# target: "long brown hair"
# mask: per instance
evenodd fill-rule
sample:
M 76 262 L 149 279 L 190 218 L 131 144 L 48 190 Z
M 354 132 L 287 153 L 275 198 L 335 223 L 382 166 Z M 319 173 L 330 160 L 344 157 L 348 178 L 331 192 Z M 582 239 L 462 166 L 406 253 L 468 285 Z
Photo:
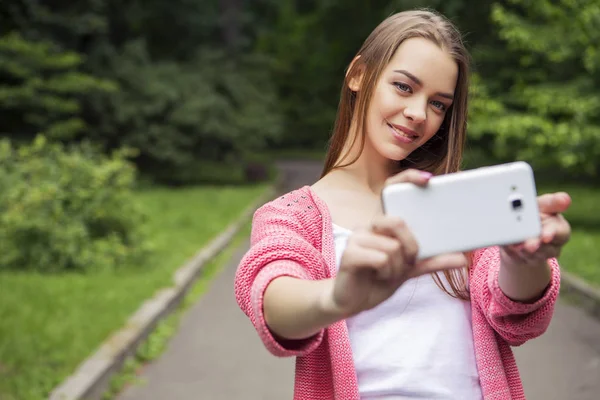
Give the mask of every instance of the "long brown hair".
M 343 165 L 337 164 L 348 155 L 342 155 L 342 150 L 353 148 L 356 140 L 360 137 L 362 150 L 365 144 L 366 116 L 375 87 L 384 69 L 390 61 L 401 44 L 406 39 L 418 37 L 430 40 L 450 55 L 458 65 L 458 74 L 453 104 L 448 111 L 438 132 L 426 143 L 416 150 L 405 159 L 398 162 L 398 171 L 411 167 L 431 172 L 435 175 L 445 174 L 460 171 L 466 138 L 470 57 L 463 43 L 461 35 L 451 22 L 441 15 L 429 10 L 416 10 L 397 13 L 387 18 L 375 28 L 358 51 L 357 56 L 347 72 L 341 92 L 337 115 L 324 166 L 321 176 L 328 174 L 332 169 L 345 167 L 355 162 L 361 154 Z M 434 278 L 439 287 L 451 296 L 463 299 L 469 299 L 467 287 L 467 271 L 452 270 L 444 272 L 452 290 L 448 291 L 438 275 L 434 273 Z M 349 82 L 361 73 L 361 91 L 355 92 L 350 89 Z M 360 135 L 353 135 L 353 144 L 347 145 L 354 117 Z

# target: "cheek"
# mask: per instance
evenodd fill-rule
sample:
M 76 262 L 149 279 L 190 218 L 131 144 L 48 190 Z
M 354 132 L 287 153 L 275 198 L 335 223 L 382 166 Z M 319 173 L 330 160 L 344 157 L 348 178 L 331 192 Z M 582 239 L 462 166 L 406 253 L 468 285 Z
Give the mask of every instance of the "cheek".
M 378 96 L 379 102 L 379 106 L 381 117 L 387 118 L 394 115 L 398 113 L 402 110 L 402 102 L 399 96 L 389 91 L 384 91 Z
M 376 119 L 373 123 L 381 124 L 381 120 L 388 118 L 399 112 L 401 108 L 401 103 L 399 97 L 389 90 L 384 87 L 380 87 L 373 93 L 372 107 L 372 111 L 369 113 L 372 118 Z
M 438 132 L 444 121 L 445 114 L 438 114 L 431 110 L 431 114 L 427 118 L 429 123 L 426 129 L 425 137 L 427 140 L 434 136 Z

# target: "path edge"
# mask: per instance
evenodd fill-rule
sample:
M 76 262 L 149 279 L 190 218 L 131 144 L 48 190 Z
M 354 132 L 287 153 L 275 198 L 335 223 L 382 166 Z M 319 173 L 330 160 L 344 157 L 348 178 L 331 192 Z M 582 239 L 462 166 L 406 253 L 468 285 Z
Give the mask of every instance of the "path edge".
M 143 302 L 136 312 L 132 314 L 124 326 L 104 341 L 96 351 L 79 365 L 73 374 L 68 377 L 50 393 L 48 400 L 101 400 L 104 394 L 109 387 L 111 379 L 114 375 L 121 371 L 126 360 L 135 354 L 136 350 L 154 330 L 160 321 L 175 311 L 196 281 L 202 274 L 204 266 L 228 246 L 247 221 L 251 219 L 255 211 L 264 203 L 274 198 L 280 189 L 282 181 L 279 175 L 260 197 L 243 211 L 241 215 L 210 242 L 202 248 L 188 261 L 175 271 L 173 278 L 173 286 L 159 289 L 154 296 Z
M 586 282 L 581 278 L 573 274 L 568 272 L 563 269 L 561 272 L 561 287 L 560 291 L 567 301 L 574 303 L 577 307 L 582 309 L 595 319 L 600 321 L 600 289 L 594 287 Z

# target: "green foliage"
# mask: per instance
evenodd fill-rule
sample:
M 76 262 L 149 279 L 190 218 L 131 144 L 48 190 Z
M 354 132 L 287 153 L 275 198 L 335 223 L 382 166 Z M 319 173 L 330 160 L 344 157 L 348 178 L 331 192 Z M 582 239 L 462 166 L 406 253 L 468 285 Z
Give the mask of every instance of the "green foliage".
M 110 150 L 126 145 L 139 149 L 139 157 L 134 160 L 145 175 L 160 182 L 183 183 L 220 179 L 222 175 L 244 177 L 244 154 L 256 152 L 282 133 L 282 119 L 277 95 L 264 61 L 247 51 L 254 31 L 249 18 L 250 12 L 239 3 L 224 4 L 218 0 L 199 2 L 191 0 L 174 0 L 170 2 L 130 0 L 116 3 L 105 0 L 43 3 L 21 0 L 11 5 L 0 5 L 0 32 L 18 31 L 20 42 L 34 46 L 41 55 L 26 76 L 13 77 L 30 64 L 24 55 L 17 57 L 16 66 L 3 75 L 0 63 L 0 84 L 7 88 L 0 107 L 7 136 L 20 141 L 29 140 L 40 131 L 50 138 L 68 142 L 84 137 Z M 65 61 L 60 70 L 50 70 L 45 63 L 58 62 L 59 56 Z M 6 52 L 6 60 L 15 60 L 14 54 Z M 51 72 L 53 79 L 47 85 L 44 80 Z M 215 175 L 215 168 L 225 173 Z M 165 19 L 176 23 L 165 24 Z
M 154 187 L 144 190 L 135 190 L 134 197 L 148 216 L 147 228 L 153 239 L 153 255 L 143 264 L 143 269 L 124 267 L 104 273 L 90 274 L 69 273 L 61 274 L 22 273 L 18 271 L 1 271 L 0 282 L 0 400 L 33 400 L 48 399 L 49 392 L 72 373 L 82 361 L 90 355 L 134 313 L 144 301 L 171 284 L 174 272 L 238 218 L 249 205 L 268 193 L 268 184 L 237 187 L 218 187 L 202 186 L 190 188 L 176 188 Z M 213 270 L 211 262 L 202 273 L 201 282 L 209 280 Z M 229 260 L 230 256 L 223 252 L 218 259 Z
M 142 229 L 145 217 L 132 197 L 132 188 L 136 171 L 125 159 L 125 154 L 116 153 L 110 158 L 97 154 L 92 147 L 84 145 L 70 148 L 49 142 L 40 135 L 32 144 L 16 148 L 6 138 L 0 144 L 0 267 L 4 269 L 33 269 L 44 272 L 51 272 L 68 270 L 83 271 L 109 269 L 142 261 L 150 249 Z
M 273 62 L 271 71 L 281 100 L 280 106 L 285 116 L 285 133 L 275 145 L 287 148 L 323 149 L 331 133 L 345 72 L 356 52 L 375 26 L 392 13 L 408 9 L 429 7 L 436 9 L 452 17 L 463 16 L 464 25 L 470 29 L 480 26 L 486 28 L 478 14 L 487 9 L 487 4 L 476 7 L 464 0 L 431 1 L 417 0 L 364 0 L 348 2 L 339 0 L 313 1 L 281 0 L 270 4 L 271 18 L 263 20 L 256 44 L 257 51 L 272 58 Z
M 49 2 L 19 1 L 0 5 L 0 33 L 5 34 L 0 45 L 0 111 L 5 136 L 26 141 L 39 132 L 66 142 L 86 137 L 110 150 L 125 145 L 140 149 L 135 161 L 145 176 L 166 183 L 191 183 L 230 176 L 245 180 L 246 158 L 265 147 L 323 149 L 330 135 L 345 70 L 361 43 L 382 19 L 394 12 L 417 8 L 432 8 L 451 18 L 465 35 L 467 45 L 473 52 L 477 74 L 473 88 L 470 127 L 471 144 L 497 160 L 523 158 L 540 167 L 560 168 L 573 173 L 593 175 L 599 168 L 598 126 L 599 40 L 600 5 L 594 0 L 513 0 L 475 3 L 464 0 L 376 0 L 340 1 L 257 0 L 251 4 L 238 1 L 152 0 Z
M 281 117 L 277 107 L 277 100 L 273 87 L 259 61 L 248 57 L 238 61 L 229 60 L 220 52 L 204 51 L 190 65 L 167 61 L 151 62 L 143 42 L 132 42 L 124 48 L 122 54 L 115 58 L 111 67 L 121 89 L 94 106 L 104 107 L 103 114 L 113 117 L 102 122 L 97 141 L 118 147 L 123 146 L 137 148 L 140 153 L 136 160 L 144 174 L 149 174 L 161 182 L 174 183 L 194 183 L 207 176 L 200 168 L 208 168 L 215 163 L 228 164 L 241 162 L 242 153 L 257 151 L 265 146 L 267 139 L 273 139 L 281 134 Z
M 327 4 L 319 4 L 308 11 L 298 10 L 294 0 L 286 0 L 273 5 L 276 15 L 268 26 L 261 33 L 257 42 L 257 51 L 272 58 L 271 72 L 276 83 L 281 102 L 279 106 L 285 116 L 285 127 L 286 133 L 277 144 L 285 146 L 316 147 L 324 145 L 328 138 L 335 114 L 335 98 L 338 94 L 344 62 L 335 48 L 336 44 L 327 39 L 326 11 Z
M 71 139 L 84 132 L 86 124 L 81 115 L 80 99 L 97 92 L 108 92 L 116 88 L 109 82 L 78 71 L 83 61 L 78 53 L 59 51 L 51 42 L 45 41 L 34 42 L 24 39 L 17 31 L 0 37 L 0 117 L 3 121 L 3 134 L 20 135 L 30 138 L 39 133 L 43 134 L 51 138 L 64 140 Z
M 44 2 L 28 0 L 16 0 L 9 2 L 0 3 L 0 30 L 20 30 L 28 39 L 36 41 L 43 40 L 49 40 L 59 45 L 63 49 L 70 49 L 76 51 L 81 51 L 85 40 L 97 35 L 102 35 L 106 33 L 109 25 L 105 17 L 109 0 L 82 0 L 75 2 L 62 1 Z
M 563 0 L 558 2 L 511 0 L 508 5 L 493 4 L 491 18 L 499 28 L 498 37 L 503 40 L 508 51 L 500 68 L 485 69 L 487 94 L 480 83 L 476 81 L 470 133 L 477 138 L 487 138 L 496 157 L 525 159 L 541 169 L 560 169 L 582 175 L 595 175 L 600 169 L 600 95 L 597 88 L 600 83 L 600 34 L 596 28 L 600 22 L 600 3 L 592 0 Z

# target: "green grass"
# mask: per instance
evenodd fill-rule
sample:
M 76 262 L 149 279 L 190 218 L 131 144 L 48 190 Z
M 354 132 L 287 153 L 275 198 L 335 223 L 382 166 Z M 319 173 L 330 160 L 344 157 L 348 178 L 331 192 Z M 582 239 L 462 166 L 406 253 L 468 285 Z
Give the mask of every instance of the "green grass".
M 74 371 L 78 364 L 91 354 L 111 333 L 120 328 L 131 314 L 160 288 L 171 285 L 173 272 L 230 223 L 234 221 L 247 206 L 265 191 L 266 185 L 257 186 L 179 189 L 150 189 L 139 193 L 139 198 L 152 216 L 150 224 L 157 252 L 146 267 L 121 268 L 119 272 L 88 275 L 69 274 L 49 276 L 30 273 L 0 273 L 0 400 L 35 400 L 47 398 L 48 392 Z
M 159 323 L 156 328 L 140 346 L 135 355 L 126 361 L 123 370 L 114 376 L 111 381 L 110 387 L 104 395 L 104 400 L 111 400 L 128 385 L 143 384 L 146 383 L 138 376 L 145 365 L 154 361 L 162 354 L 173 335 L 177 332 L 182 316 L 208 289 L 213 278 L 219 273 L 229 260 L 233 252 L 245 237 L 249 237 L 251 226 L 249 220 L 238 233 L 230 245 L 203 268 L 203 272 L 201 276 L 188 293 L 177 310 Z
M 594 188 L 590 186 L 572 185 L 553 185 L 543 184 L 538 189 L 539 194 L 560 191 L 565 191 L 572 196 L 572 205 L 565 215 L 572 228 L 572 234 L 570 242 L 565 246 L 559 260 L 562 268 L 579 276 L 591 284 L 600 288 L 600 213 L 598 212 L 600 203 L 600 188 Z

